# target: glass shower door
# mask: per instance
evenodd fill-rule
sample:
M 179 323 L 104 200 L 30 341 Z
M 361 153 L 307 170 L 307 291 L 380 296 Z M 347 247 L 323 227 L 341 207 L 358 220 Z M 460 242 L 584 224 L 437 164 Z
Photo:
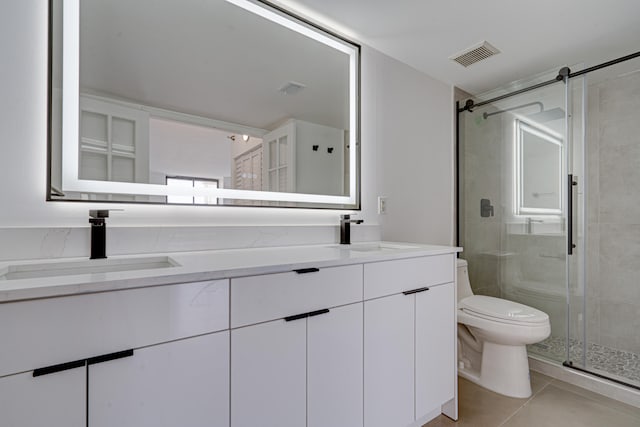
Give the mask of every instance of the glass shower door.
M 569 301 L 571 332 L 575 348 L 567 362 L 573 366 L 624 383 L 636 388 L 640 387 L 640 167 L 640 59 L 633 59 L 591 72 L 578 79 L 570 79 L 572 92 L 576 94 L 584 92 L 584 99 L 574 99 L 573 121 L 583 120 L 584 135 L 573 135 L 574 147 L 583 148 L 584 179 L 578 181 L 578 203 L 584 215 L 578 216 L 579 226 L 578 245 L 583 257 L 583 270 L 576 269 L 579 277 L 570 277 L 578 283 L 583 283 Z
M 564 81 L 555 83 L 464 112 L 459 114 L 459 244 L 465 248 L 461 256 L 468 261 L 470 280 L 474 293 L 504 298 L 534 307 L 547 313 L 551 322 L 551 337 L 529 347 L 530 353 L 562 363 L 568 360 L 567 340 L 575 333 L 570 327 L 571 321 L 566 302 L 570 294 L 568 282 L 576 270 L 567 253 L 567 210 L 568 174 L 574 172 L 573 152 L 567 136 L 572 130 L 567 126 L 568 92 Z M 494 91 L 484 99 L 499 95 L 501 91 Z M 518 88 L 513 86 L 503 89 L 508 92 Z M 539 80 L 549 80 L 552 76 L 546 75 Z

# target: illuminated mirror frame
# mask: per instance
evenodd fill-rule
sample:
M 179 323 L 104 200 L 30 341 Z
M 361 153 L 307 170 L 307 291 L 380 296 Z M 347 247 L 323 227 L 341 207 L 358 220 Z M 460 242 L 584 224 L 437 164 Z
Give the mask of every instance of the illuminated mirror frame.
M 520 119 L 516 119 L 514 124 L 515 132 L 514 143 L 515 141 L 514 160 L 515 167 L 514 170 L 515 193 L 514 198 L 515 204 L 514 209 L 515 215 L 520 216 L 543 215 L 562 215 L 562 209 L 563 198 L 562 187 L 562 166 L 563 140 L 561 136 L 536 126 Z M 536 136 L 557 147 L 557 163 L 560 178 L 557 184 L 558 204 L 561 207 L 557 209 L 551 208 L 536 208 L 524 206 L 524 201 L 523 156 L 524 133 L 525 132 Z
M 358 161 L 359 131 L 359 47 L 342 39 L 260 1 L 242 0 L 225 0 L 228 2 L 349 55 L 349 196 L 340 196 L 226 189 L 182 188 L 173 188 L 158 184 L 130 183 L 90 180 L 82 180 L 78 179 L 79 163 L 79 59 L 80 0 L 65 0 L 63 10 L 63 54 L 62 61 L 63 73 L 62 128 L 62 191 L 92 193 L 170 196 L 213 196 L 217 198 L 310 203 L 335 205 L 339 209 L 360 209 L 358 181 L 359 175 Z

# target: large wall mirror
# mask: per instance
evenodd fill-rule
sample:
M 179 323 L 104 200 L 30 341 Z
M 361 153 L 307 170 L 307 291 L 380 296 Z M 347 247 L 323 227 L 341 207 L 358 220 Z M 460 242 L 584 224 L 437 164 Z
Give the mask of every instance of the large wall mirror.
M 261 1 L 241 0 L 50 0 L 50 171 L 49 200 L 70 200 L 209 205 L 309 207 L 359 209 L 359 46 L 315 27 Z

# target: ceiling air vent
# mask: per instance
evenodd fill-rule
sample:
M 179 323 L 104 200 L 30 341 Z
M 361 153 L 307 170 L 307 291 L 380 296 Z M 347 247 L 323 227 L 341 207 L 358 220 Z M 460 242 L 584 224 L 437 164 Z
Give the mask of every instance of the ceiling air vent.
M 285 95 L 294 95 L 307 87 L 303 84 L 298 82 L 293 81 L 289 81 L 283 85 L 277 91 Z
M 499 53 L 499 50 L 484 40 L 483 42 L 469 48 L 463 51 L 449 57 L 449 58 L 465 67 L 468 67 L 473 64 Z

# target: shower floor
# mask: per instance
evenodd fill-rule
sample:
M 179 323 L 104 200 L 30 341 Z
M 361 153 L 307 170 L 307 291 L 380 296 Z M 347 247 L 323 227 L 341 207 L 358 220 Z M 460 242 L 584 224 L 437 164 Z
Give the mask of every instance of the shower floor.
M 629 352 L 592 343 L 587 344 L 587 367 L 597 373 L 603 375 L 607 375 L 618 380 L 630 383 L 636 386 L 640 386 L 640 355 L 635 353 Z M 562 362 L 566 360 L 566 350 L 565 343 L 566 339 L 562 337 L 550 337 L 543 341 L 529 346 L 528 349 L 531 353 L 550 359 Z M 574 339 L 570 339 L 570 359 L 578 366 L 582 366 L 583 348 L 582 342 Z

